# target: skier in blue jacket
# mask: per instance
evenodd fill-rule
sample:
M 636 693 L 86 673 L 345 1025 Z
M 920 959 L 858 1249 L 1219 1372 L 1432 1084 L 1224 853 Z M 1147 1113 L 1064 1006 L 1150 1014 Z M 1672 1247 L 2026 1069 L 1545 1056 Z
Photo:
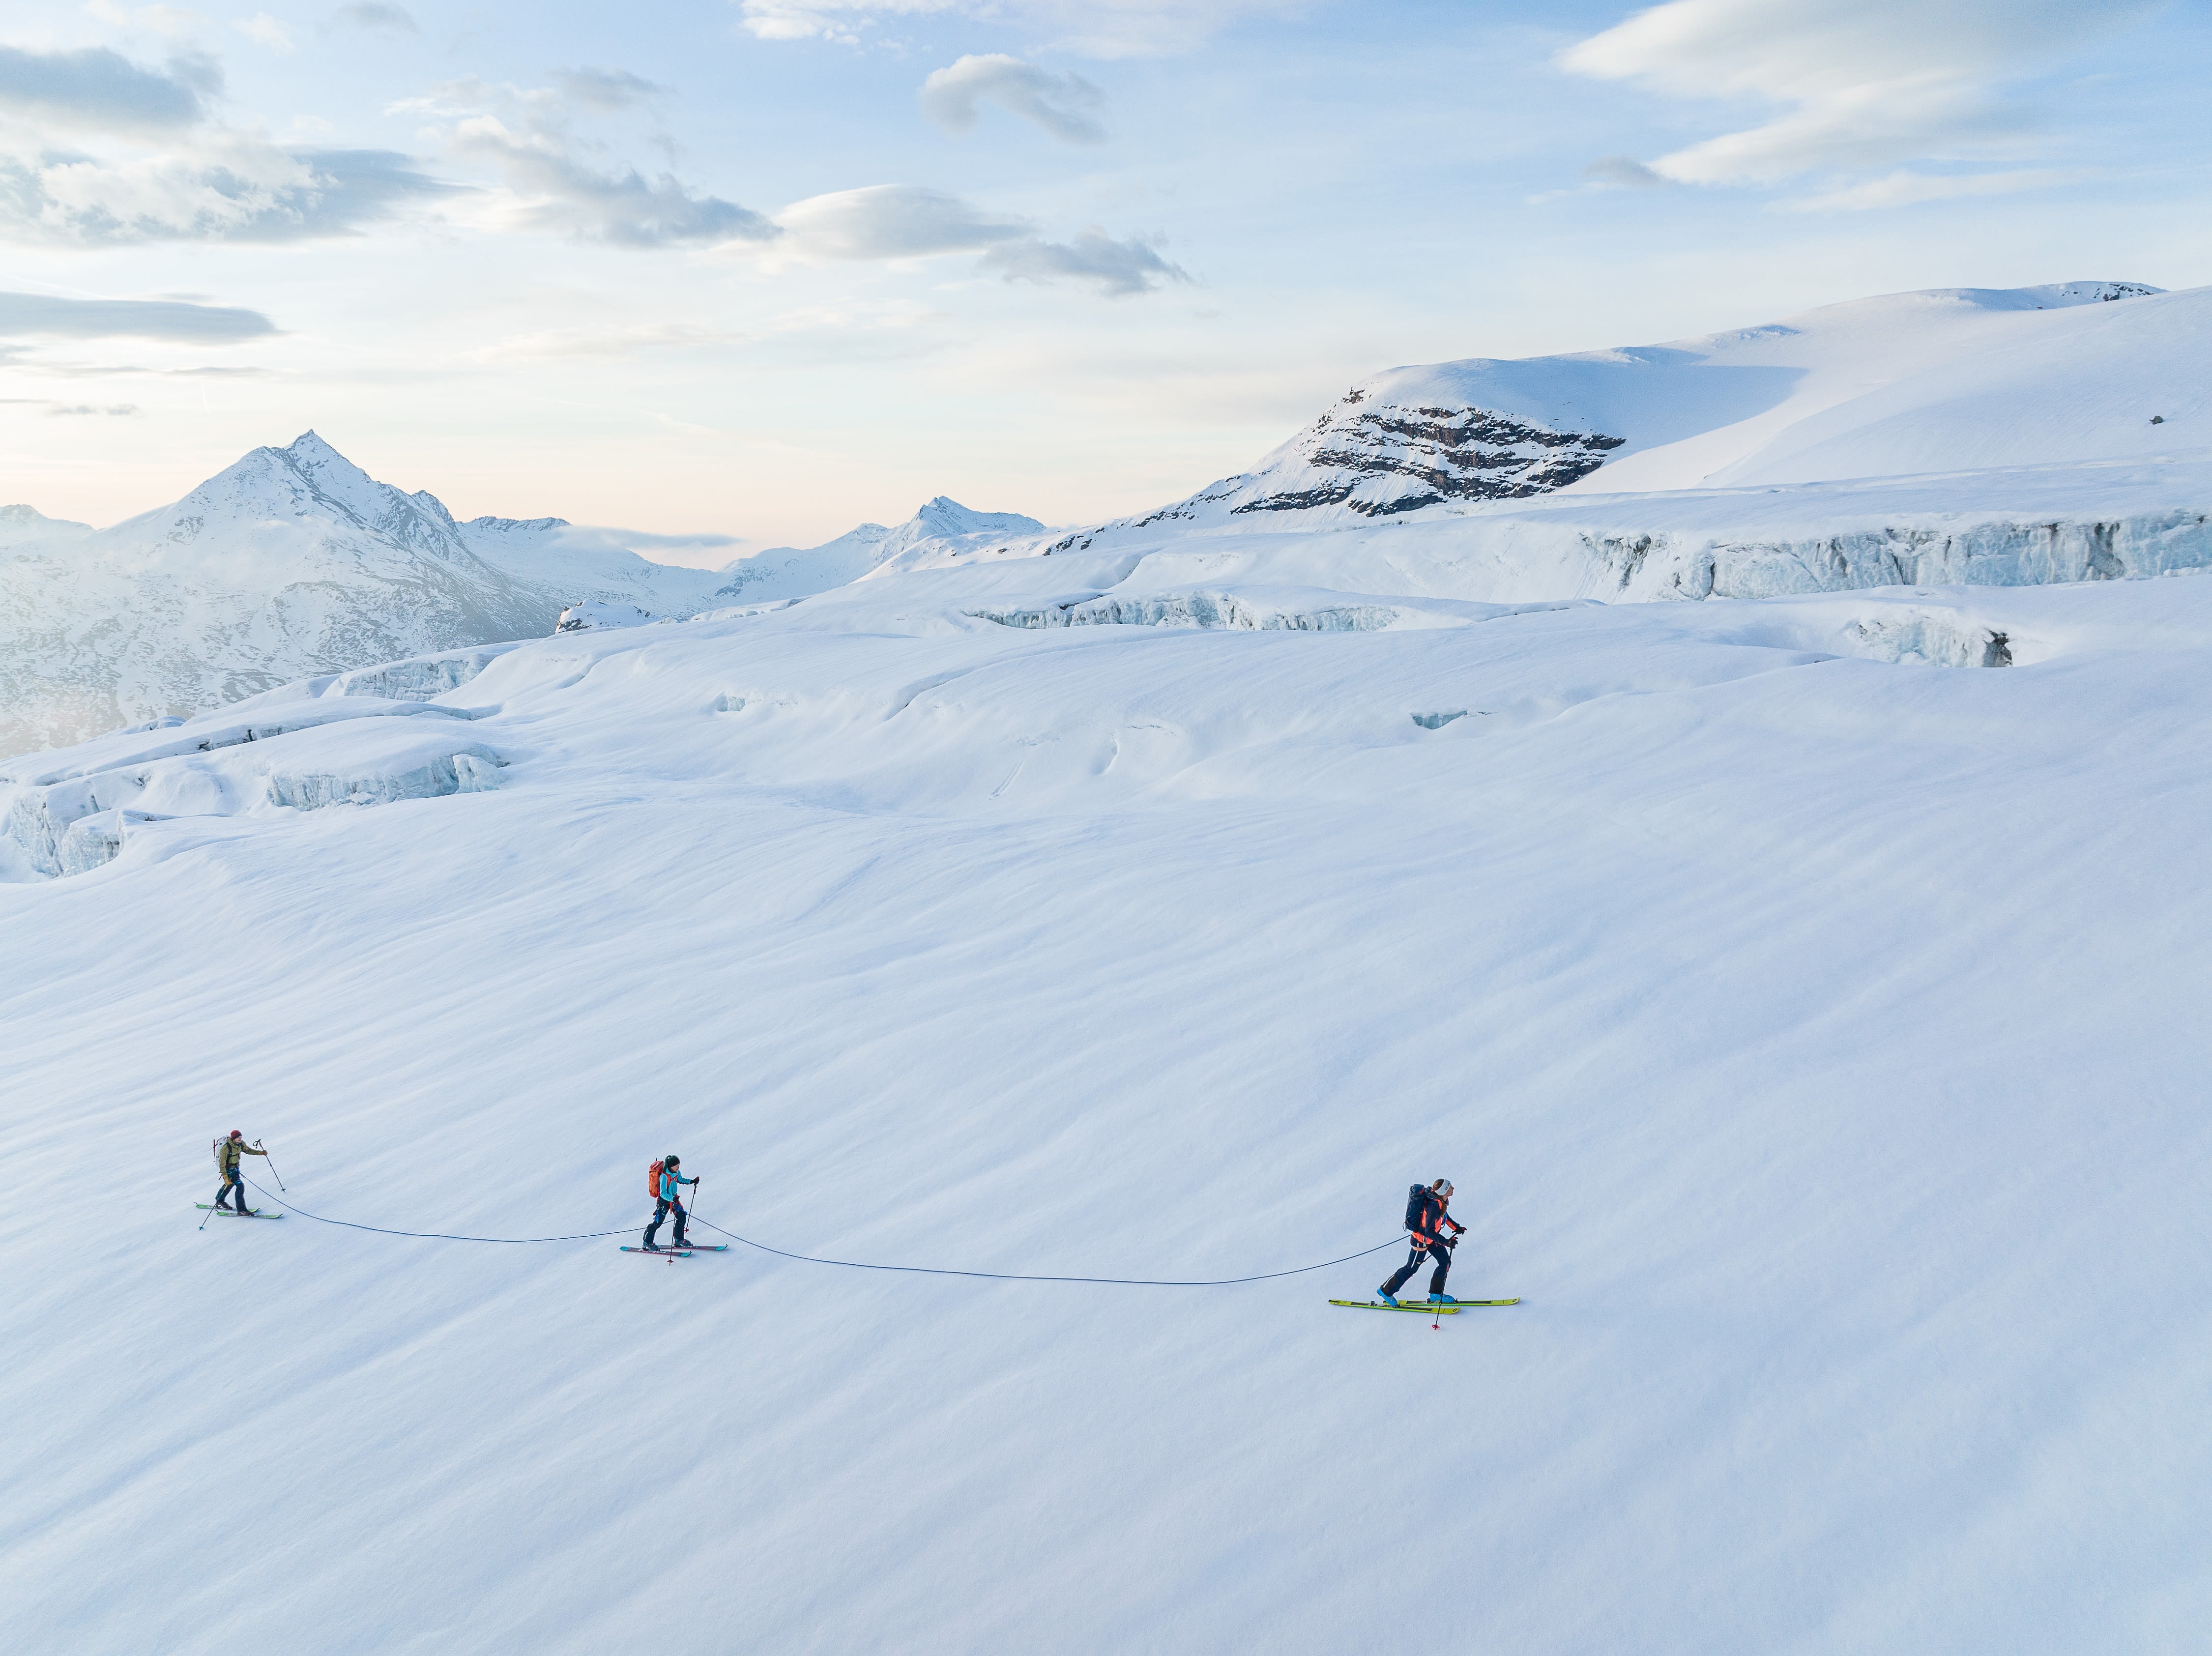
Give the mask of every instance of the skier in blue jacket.
M 644 1233 L 643 1244 L 647 1251 L 655 1248 L 655 1235 L 661 1223 L 672 1210 L 675 1219 L 672 1246 L 676 1248 L 684 1247 L 688 1212 L 680 1201 L 681 1186 L 700 1183 L 699 1180 L 681 1175 L 679 1157 L 672 1154 L 664 1159 L 655 1214 Z

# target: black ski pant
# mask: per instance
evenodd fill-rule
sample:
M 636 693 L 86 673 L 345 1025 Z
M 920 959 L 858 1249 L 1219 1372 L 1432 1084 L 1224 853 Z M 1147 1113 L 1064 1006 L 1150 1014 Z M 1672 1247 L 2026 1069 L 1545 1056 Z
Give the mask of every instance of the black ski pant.
M 644 1233 L 644 1246 L 649 1248 L 655 1246 L 655 1236 L 661 1224 L 672 1210 L 675 1218 L 672 1245 L 679 1248 L 684 1245 L 688 1213 L 680 1203 L 664 1198 L 658 1200 L 655 1215 Z
M 224 1182 L 217 1195 L 215 1206 L 226 1209 L 228 1205 L 227 1199 L 234 1191 L 236 1197 L 236 1210 L 243 1214 L 249 1210 L 240 1171 L 234 1168 L 225 1171 Z
M 1412 1249 L 1408 1261 L 1382 1285 L 1382 1292 L 1395 1295 L 1415 1273 L 1425 1255 L 1435 1260 L 1435 1269 L 1431 1277 L 1429 1291 L 1431 1295 L 1443 1294 L 1452 1259 L 1451 1252 L 1439 1240 L 1431 1242 L 1416 1242 Z

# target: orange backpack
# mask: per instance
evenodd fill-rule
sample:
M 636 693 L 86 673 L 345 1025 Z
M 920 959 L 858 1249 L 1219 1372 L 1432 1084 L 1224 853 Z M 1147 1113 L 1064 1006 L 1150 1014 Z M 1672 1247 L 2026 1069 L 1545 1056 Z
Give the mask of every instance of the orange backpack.
M 656 1160 L 649 1165 L 649 1197 L 656 1202 L 660 1198 L 665 1163 L 659 1160 Z

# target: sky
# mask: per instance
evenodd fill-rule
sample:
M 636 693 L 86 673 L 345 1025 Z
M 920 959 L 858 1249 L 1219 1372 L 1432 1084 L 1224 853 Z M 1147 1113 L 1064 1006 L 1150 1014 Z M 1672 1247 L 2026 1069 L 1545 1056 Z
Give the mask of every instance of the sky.
M 254 8 L 13 0 L 0 15 L 0 499 L 101 526 L 171 500 L 249 450 L 313 428 L 382 481 L 435 493 L 459 515 L 559 516 L 657 536 L 653 556 L 702 563 L 905 519 L 932 495 L 1068 525 L 1152 507 L 1251 464 L 1364 374 L 1402 363 L 1600 349 L 1754 325 L 1827 302 L 1909 288 L 2117 278 L 2179 288 L 2212 282 L 2212 127 L 2202 112 L 2212 43 L 2206 0 L 1676 0 L 1656 6 L 1425 0 L 658 0 L 651 6 L 246 0 Z

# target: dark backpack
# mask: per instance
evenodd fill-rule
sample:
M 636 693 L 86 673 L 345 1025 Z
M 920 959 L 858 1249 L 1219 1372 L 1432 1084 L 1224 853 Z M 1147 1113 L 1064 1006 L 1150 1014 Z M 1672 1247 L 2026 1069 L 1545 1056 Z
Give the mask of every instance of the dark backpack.
M 1410 1233 L 1421 1231 L 1425 1209 L 1431 1198 L 1431 1192 L 1426 1186 L 1416 1183 L 1410 1187 L 1408 1202 L 1404 1220 L 1404 1228 Z

